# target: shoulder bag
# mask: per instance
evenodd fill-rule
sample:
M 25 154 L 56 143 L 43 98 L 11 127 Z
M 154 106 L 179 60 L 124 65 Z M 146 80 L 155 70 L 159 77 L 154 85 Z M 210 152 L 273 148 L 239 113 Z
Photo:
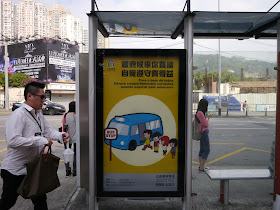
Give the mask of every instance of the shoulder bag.
M 21 195 L 23 198 L 27 199 L 42 195 L 54 190 L 61 185 L 60 184 L 57 174 L 60 158 L 56 156 L 51 153 L 51 147 L 49 146 L 47 153 L 43 153 L 46 146 L 44 146 L 39 155 L 26 164 L 27 174 L 24 178 L 17 190 L 17 193 Z

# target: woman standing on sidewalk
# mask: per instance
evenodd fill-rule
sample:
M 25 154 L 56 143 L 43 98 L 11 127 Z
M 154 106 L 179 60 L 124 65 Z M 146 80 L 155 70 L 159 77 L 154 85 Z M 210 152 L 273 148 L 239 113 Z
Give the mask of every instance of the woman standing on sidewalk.
M 211 115 L 208 116 L 208 119 L 206 119 L 206 115 L 208 108 L 208 102 L 206 99 L 202 99 L 199 101 L 198 108 L 196 114 L 196 116 L 198 120 L 199 123 L 198 124 L 199 131 L 201 132 L 200 149 L 199 154 L 199 161 L 200 165 L 199 167 L 199 171 L 204 172 L 205 168 L 205 164 L 207 159 L 210 152 L 209 133 L 209 121 L 211 117 Z
M 65 163 L 66 171 L 66 175 L 67 177 L 71 175 L 76 176 L 76 122 L 75 105 L 75 101 L 73 101 L 69 103 L 69 110 L 65 117 L 66 124 L 68 125 L 68 131 L 70 136 L 69 147 L 70 149 L 72 146 L 73 143 L 74 156 L 73 163 L 73 169 L 72 173 L 71 170 L 70 163 Z M 68 145 L 64 144 L 65 149 L 68 147 L 66 146 Z

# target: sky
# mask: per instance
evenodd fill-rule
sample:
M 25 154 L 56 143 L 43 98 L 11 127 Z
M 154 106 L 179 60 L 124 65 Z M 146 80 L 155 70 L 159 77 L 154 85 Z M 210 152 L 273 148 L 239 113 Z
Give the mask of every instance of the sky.
M 182 11 L 186 1 L 184 0 L 96 0 L 99 11 Z M 279 0 L 191 0 L 191 11 L 218 11 L 218 1 L 220 5 L 220 11 L 243 12 L 267 12 Z M 184 49 L 184 43 L 182 38 L 179 37 L 173 41 L 171 38 L 162 39 L 136 38 L 109 38 L 110 48 L 149 48 L 153 49 L 157 48 L 164 49 Z M 239 51 L 250 52 L 267 52 L 272 52 L 277 50 L 276 45 L 276 39 L 270 40 L 248 39 L 242 41 L 230 39 L 221 39 L 221 51 L 222 55 L 238 54 Z M 37 2 L 42 2 L 48 7 L 57 4 L 61 5 L 66 9 L 70 9 L 73 16 L 80 17 L 83 21 L 84 27 L 87 27 L 88 23 L 88 18 L 87 13 L 91 12 L 91 4 L 93 0 L 37 0 Z M 194 53 L 204 51 L 208 51 L 213 53 L 217 53 L 218 47 L 218 39 L 194 39 Z M 270 11 L 273 12 L 280 12 L 280 2 Z M 252 55 L 253 59 L 256 56 Z M 265 61 L 267 58 L 263 58 Z M 247 57 L 250 58 L 249 54 Z

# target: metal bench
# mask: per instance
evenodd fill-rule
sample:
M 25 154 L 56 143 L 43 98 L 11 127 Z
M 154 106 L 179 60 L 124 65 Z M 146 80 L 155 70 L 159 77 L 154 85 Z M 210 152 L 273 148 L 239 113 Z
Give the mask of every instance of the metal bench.
M 227 205 L 229 204 L 229 180 L 235 180 L 256 179 L 272 179 L 272 177 L 269 170 L 267 169 L 208 169 L 210 170 L 205 170 L 206 174 L 208 175 L 211 180 L 220 180 L 220 197 L 219 201 L 224 204 Z

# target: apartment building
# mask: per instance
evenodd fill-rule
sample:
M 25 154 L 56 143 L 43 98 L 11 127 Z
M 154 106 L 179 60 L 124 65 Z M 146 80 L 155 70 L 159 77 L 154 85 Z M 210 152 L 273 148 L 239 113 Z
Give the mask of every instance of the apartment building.
M 55 5 L 48 9 L 48 18 L 47 16 L 48 22 L 48 29 L 47 27 L 49 37 L 60 37 L 61 35 L 61 28 L 65 28 L 61 25 L 65 23 L 62 21 L 67 15 L 71 15 L 71 11 L 69 10 L 65 10 L 62 6 L 58 5 Z
M 39 39 L 45 37 L 61 39 L 63 41 L 79 44 L 80 52 L 87 53 L 88 51 L 88 29 L 83 27 L 82 20 L 71 15 L 71 11 L 59 5 L 55 5 L 48 9 L 43 3 L 37 3 L 36 0 L 26 0 L 18 1 L 17 4 L 10 0 L 1 0 L 0 9 L 1 22 L 0 27 L 1 34 L 11 39 L 16 39 L 24 41 L 27 41 L 31 39 Z M 98 48 L 104 48 L 108 47 L 108 39 L 105 39 L 98 31 Z
M 18 37 L 26 37 L 33 36 L 35 32 L 35 21 L 34 16 L 35 18 L 35 0 L 26 0 L 23 2 L 19 2 L 17 5 L 17 29 Z
M 35 3 L 34 21 L 34 36 L 39 35 L 39 37 L 46 37 L 48 36 L 47 29 L 47 8 L 41 3 Z
M 15 14 L 16 10 L 15 9 L 15 5 L 10 1 L 2 1 L 1 4 L 1 25 L 1 34 L 5 36 L 12 39 L 15 38 L 15 25 L 16 27 Z

